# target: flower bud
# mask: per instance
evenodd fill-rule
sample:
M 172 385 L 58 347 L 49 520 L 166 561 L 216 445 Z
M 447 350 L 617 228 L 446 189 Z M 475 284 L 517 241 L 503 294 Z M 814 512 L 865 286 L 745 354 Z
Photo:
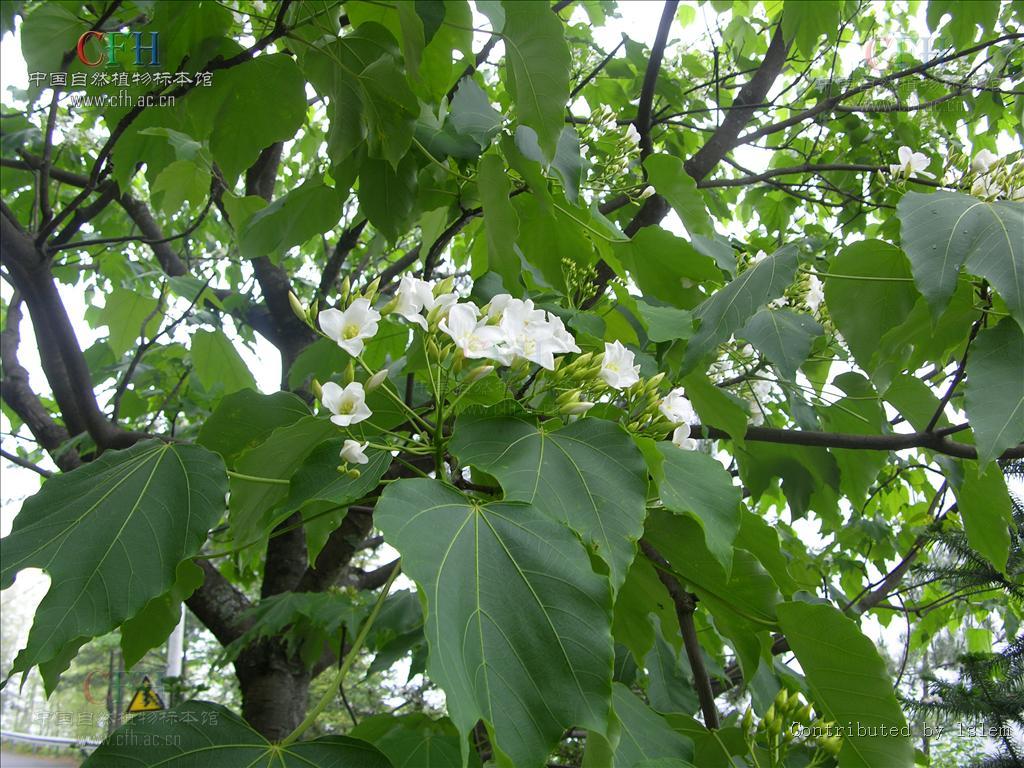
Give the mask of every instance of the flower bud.
M 344 304 L 348 304 L 348 299 L 351 292 L 351 281 L 348 275 L 346 275 L 342 282 L 341 289 L 341 297 Z
M 308 319 L 306 309 L 296 295 L 292 291 L 288 291 L 288 300 L 291 308 L 296 317 L 304 322 L 308 322 Z
M 345 473 L 347 477 L 354 480 L 360 477 L 361 473 L 358 469 L 352 468 Z
M 648 185 L 640 192 L 639 197 L 640 200 L 645 200 L 651 197 L 655 194 L 655 190 L 652 186 Z
M 744 733 L 748 733 L 751 729 L 753 722 L 753 713 L 752 708 L 748 707 L 745 712 L 742 719 L 742 729 Z
M 316 327 L 319 310 L 319 299 L 315 299 L 307 310 L 306 320 L 307 324 L 314 328 Z
M 425 346 L 429 358 L 435 361 L 439 360 L 441 355 L 439 348 L 433 339 L 428 339 Z
M 368 379 L 365 385 L 365 391 L 370 392 L 379 387 L 387 378 L 388 372 L 386 368 L 380 370 Z
M 433 295 L 436 297 L 446 293 L 452 292 L 455 280 L 453 276 L 449 276 L 435 285 L 433 288 Z
M 565 415 L 580 415 L 587 412 L 589 410 L 594 406 L 594 402 L 574 401 L 560 407 L 559 412 Z
M 577 388 L 564 392 L 556 397 L 556 404 L 560 406 L 568 402 L 579 400 L 581 398 L 582 394 L 581 390 Z
M 322 400 L 322 386 L 318 380 L 314 378 L 311 384 L 311 389 L 314 396 L 318 401 Z
M 822 749 L 833 757 L 837 756 L 841 749 L 842 745 L 842 738 L 837 735 L 826 737 L 819 740 L 819 744 Z
M 665 372 L 660 372 L 650 378 L 647 382 L 647 388 L 652 391 L 656 391 L 659 386 L 665 377 Z
M 475 382 L 493 372 L 496 366 L 485 364 L 471 369 L 467 374 L 464 381 L 468 384 Z
M 346 386 L 355 380 L 355 374 L 354 363 L 352 359 L 350 359 L 342 377 L 343 386 Z
M 382 316 L 387 315 L 393 313 L 398 305 L 398 297 L 394 297 L 383 306 L 379 310 Z
M 363 295 L 366 299 L 372 303 L 380 284 L 380 278 L 376 277 L 369 285 Z
M 764 716 L 763 720 L 770 722 L 775 719 L 776 709 L 774 704 L 770 705 Z
M 582 369 L 589 365 L 594 356 L 594 352 L 587 352 L 576 358 L 576 360 L 568 366 L 573 369 Z

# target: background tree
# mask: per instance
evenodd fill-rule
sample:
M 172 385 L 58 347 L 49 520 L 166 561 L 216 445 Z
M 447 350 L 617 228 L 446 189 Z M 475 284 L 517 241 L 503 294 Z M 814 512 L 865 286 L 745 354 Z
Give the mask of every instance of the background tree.
M 435 759 L 531 766 L 584 753 L 587 765 L 700 764 L 911 766 L 912 740 L 819 732 L 828 722 L 902 729 L 906 723 L 882 659 L 855 620 L 877 614 L 943 530 L 962 530 L 973 552 L 1007 575 L 1012 510 L 1000 463 L 1024 456 L 1021 114 L 1021 4 L 930 2 L 924 7 L 850 2 L 664 4 L 650 46 L 626 38 L 608 47 L 606 29 L 652 6 L 598 2 L 117 2 L 3 4 L 4 30 L 18 25 L 30 81 L 2 116 L 3 405 L 12 429 L 38 447 L 3 454 L 47 477 L 3 541 L 3 586 L 25 567 L 45 568 L 53 581 L 11 675 L 38 667 L 50 689 L 86 641 L 119 629 L 122 648 L 147 649 L 167 638 L 182 600 L 232 657 L 247 726 L 227 710 L 192 702 L 173 717 L 129 725 L 137 733 L 186 734 L 151 760 L 200 746 L 180 717 L 201 721 L 204 740 L 233 746 L 241 765 L 260 756 L 333 765 L 403 764 L 426 743 Z M 449 719 L 380 713 L 342 736 L 300 742 L 355 663 L 385 665 L 404 657 L 444 692 Z M 921 619 L 937 630 L 975 616 L 1017 628 L 1020 604 L 964 596 Z M 280 358 L 280 392 L 261 393 L 238 348 L 271 344 Z M 47 388 L 35 387 L 18 355 L 34 340 Z M 91 762 L 115 765 L 131 749 L 111 742 Z M 323 695 L 310 707 L 310 682 L 333 668 Z M 107 334 L 83 350 L 84 324 Z M 819 727 L 818 736 L 794 735 L 798 723 Z M 411 581 L 389 595 L 400 567 Z

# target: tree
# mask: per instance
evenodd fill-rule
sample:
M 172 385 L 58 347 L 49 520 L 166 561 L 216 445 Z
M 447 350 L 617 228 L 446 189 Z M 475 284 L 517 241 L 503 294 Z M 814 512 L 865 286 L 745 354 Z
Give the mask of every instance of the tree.
M 2 586 L 28 566 L 46 569 L 53 583 L 10 675 L 38 666 L 50 690 L 85 641 L 117 630 L 127 657 L 162 643 L 184 603 L 232 655 L 245 718 L 208 702 L 185 703 L 172 716 L 133 721 L 88 764 L 119 765 L 147 738 L 146 759 L 182 763 L 191 750 L 217 749 L 216 764 L 407 765 L 429 751 L 431 764 L 543 765 L 553 753 L 591 765 L 912 765 L 915 756 L 891 677 L 857 618 L 878 614 L 915 562 L 927 562 L 935 531 L 962 530 L 972 549 L 1005 574 L 1013 519 L 1001 463 L 1024 456 L 1021 114 L 1021 5 L 930 1 L 925 9 L 852 2 L 663 4 L 653 42 L 602 46 L 607 30 L 651 5 L 586 2 L 463 2 L 114 3 L 4 3 L 4 30 L 18 24 L 30 82 L 2 117 L 2 273 L 7 285 L 1 396 L 12 432 L 31 436 L 37 448 L 3 453 L 46 477 L 3 541 Z M 344 735 L 300 740 L 369 653 L 382 666 L 404 657 L 445 693 L 447 718 L 379 713 Z M 263 393 L 239 349 L 270 343 L 280 356 L 280 392 Z M 956 625 L 981 608 L 970 596 L 927 615 L 933 626 Z M 47 389 L 18 361 L 30 320 Z M 328 685 L 311 705 L 310 681 L 331 669 Z M 1020 606 L 1004 602 L 998 619 L 1016 627 Z M 107 334 L 83 350 L 84 325 Z M 401 560 L 373 555 L 386 542 Z M 809 547 L 804 520 L 821 527 Z M 89 307 L 73 318 L 67 296 Z

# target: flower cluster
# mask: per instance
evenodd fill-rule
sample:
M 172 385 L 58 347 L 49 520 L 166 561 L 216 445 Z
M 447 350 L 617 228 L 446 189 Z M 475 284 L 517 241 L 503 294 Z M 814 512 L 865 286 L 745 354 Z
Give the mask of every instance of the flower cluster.
M 586 353 L 563 367 L 555 356 L 582 352 L 559 316 L 535 306 L 532 300 L 499 293 L 481 309 L 471 302 L 459 302 L 449 280 L 434 284 L 407 275 L 402 279 L 394 297 L 378 311 L 372 305 L 373 291 L 350 302 L 347 308 L 322 310 L 317 317 L 324 334 L 356 358 L 377 332 L 382 314 L 396 314 L 425 330 L 436 330 L 450 338 L 457 359 L 483 359 L 505 367 L 532 363 L 553 374 L 553 381 L 579 381 L 556 397 L 557 410 L 566 415 L 581 415 L 595 405 L 582 397 L 584 388 L 602 399 L 609 398 L 609 391 L 626 393 L 626 401 L 639 408 L 630 428 L 673 428 L 672 442 L 684 449 L 696 449 L 697 441 L 690 437 L 690 424 L 698 419 L 682 388 L 676 388 L 663 396 L 658 392 L 663 374 L 642 382 L 634 352 L 618 341 L 605 343 L 603 354 Z M 387 371 L 378 371 L 364 384 L 352 380 L 344 387 L 329 381 L 316 391 L 335 424 L 348 428 L 373 416 L 366 402 L 366 393 L 383 384 Z M 347 439 L 341 451 L 341 460 L 348 464 L 366 464 L 365 444 Z M 470 371 L 467 382 L 494 370 L 489 364 Z
M 512 365 L 521 359 L 534 363 L 549 371 L 555 370 L 555 355 L 581 351 L 559 317 L 535 307 L 531 299 L 521 300 L 506 294 L 497 294 L 482 311 L 471 303 L 454 304 L 440 321 L 439 328 L 450 337 L 464 357 L 470 359 L 488 359 L 504 366 Z
M 977 175 L 971 186 L 971 194 L 980 197 L 995 199 L 1024 200 L 1024 179 L 1019 165 L 1015 168 L 1007 165 L 1006 161 L 987 149 L 983 149 L 976 153 L 970 164 L 970 171 Z

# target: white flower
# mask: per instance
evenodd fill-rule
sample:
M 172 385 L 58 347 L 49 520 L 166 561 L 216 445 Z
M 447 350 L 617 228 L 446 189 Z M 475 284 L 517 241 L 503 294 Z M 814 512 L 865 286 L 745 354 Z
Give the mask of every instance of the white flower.
M 751 414 L 749 418 L 749 423 L 753 426 L 760 426 L 764 424 L 764 415 L 757 403 L 750 403 L 750 408 Z
M 377 332 L 380 313 L 371 307 L 369 300 L 359 297 L 343 312 L 333 308 L 319 312 L 319 323 L 325 334 L 352 356 L 360 355 L 364 347 L 364 340 L 372 338 Z
M 698 419 L 691 403 L 685 396 L 684 389 L 680 387 L 672 390 L 664 397 L 658 407 L 667 420 L 673 424 L 688 424 Z
M 977 173 L 985 173 L 990 169 L 991 165 L 999 159 L 998 155 L 986 149 L 981 149 L 974 157 L 971 163 L 971 170 Z
M 690 437 L 690 426 L 684 423 L 675 429 L 672 436 L 672 443 L 682 450 L 697 450 L 698 444 L 696 440 Z
M 655 194 L 655 190 L 653 186 L 648 185 L 643 189 L 639 195 L 639 200 L 645 200 L 651 197 Z
M 805 302 L 812 312 L 816 312 L 824 299 L 823 286 L 822 282 L 815 276 L 811 274 L 808 284 L 808 291 L 805 298 Z
M 751 388 L 756 399 L 760 402 L 766 401 L 773 392 L 773 386 L 772 382 L 765 380 L 759 379 L 754 381 Z
M 555 329 L 549 322 L 547 313 L 534 307 L 532 300 L 523 300 L 512 298 L 506 303 L 498 326 L 504 334 L 503 353 L 515 357 L 522 357 L 548 370 L 554 370 L 554 354 L 564 351 L 564 340 L 555 338 Z
M 619 390 L 632 385 L 639 381 L 639 365 L 634 365 L 635 354 L 618 341 L 605 344 L 605 351 L 600 376 L 608 386 Z
M 421 313 L 428 304 L 433 305 L 433 292 L 432 285 L 428 282 L 406 274 L 401 280 L 396 293 L 396 303 L 394 311 L 409 321 L 419 325 L 427 331 L 427 322 Z
M 638 145 L 641 138 L 639 133 L 634 125 L 631 122 L 627 127 L 625 135 L 625 138 L 634 145 Z
M 763 250 L 758 250 L 756 254 L 752 257 L 751 264 L 755 265 L 761 262 L 767 258 L 768 254 Z
M 494 295 L 488 304 L 487 309 L 487 316 L 489 319 L 501 317 L 506 307 L 513 297 L 507 293 Z
M 451 307 L 446 317 L 440 321 L 438 328 L 450 336 L 465 357 L 473 359 L 480 358 L 496 359 L 502 355 L 497 348 L 505 339 L 504 333 L 497 327 L 479 323 L 477 306 L 465 302 Z
M 776 309 L 784 307 L 788 305 L 788 299 L 784 296 L 773 300 L 768 303 L 768 307 L 771 308 Z
M 367 419 L 372 415 L 372 411 L 366 405 L 363 385 L 359 382 L 352 382 L 343 389 L 337 383 L 329 382 L 322 386 L 321 402 L 333 415 L 330 420 L 339 426 L 347 427 Z
M 919 152 L 914 152 L 909 146 L 901 146 L 898 151 L 898 157 L 900 162 L 889 166 L 890 173 L 897 175 L 901 175 L 911 178 L 924 170 L 930 164 L 927 156 Z
M 369 460 L 364 451 L 368 446 L 368 442 L 361 444 L 356 440 L 346 439 L 340 453 L 340 458 L 346 462 L 356 464 L 367 464 Z

